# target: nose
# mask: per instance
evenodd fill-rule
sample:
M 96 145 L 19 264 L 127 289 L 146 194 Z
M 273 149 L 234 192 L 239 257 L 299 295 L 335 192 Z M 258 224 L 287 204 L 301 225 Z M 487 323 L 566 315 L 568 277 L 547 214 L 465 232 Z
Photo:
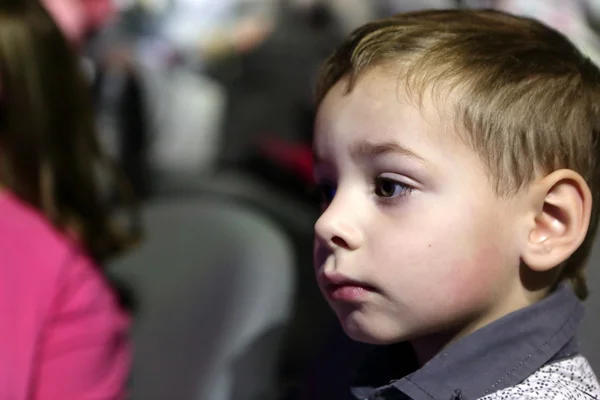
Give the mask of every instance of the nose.
M 337 197 L 322 214 L 315 224 L 315 236 L 317 240 L 331 249 L 340 248 L 351 250 L 355 250 L 360 247 L 363 239 L 355 220 L 356 213 L 351 211 L 350 205 L 344 207 Z

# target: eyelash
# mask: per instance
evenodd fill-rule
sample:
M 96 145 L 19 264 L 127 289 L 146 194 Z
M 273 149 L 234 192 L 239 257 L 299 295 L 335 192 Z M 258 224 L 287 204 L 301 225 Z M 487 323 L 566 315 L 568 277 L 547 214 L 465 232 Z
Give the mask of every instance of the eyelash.
M 373 190 L 378 199 L 383 202 L 388 203 L 393 203 L 399 200 L 399 198 L 402 198 L 411 194 L 414 188 L 404 183 L 391 178 L 383 177 L 379 176 L 373 179 Z M 381 193 L 381 187 L 382 183 L 387 183 L 393 185 L 392 195 L 386 196 Z M 397 188 L 399 187 L 400 193 L 396 193 Z
M 386 177 L 376 176 L 372 182 L 374 195 L 375 194 L 379 201 L 386 203 L 392 203 L 403 197 L 408 196 L 414 189 L 414 188 L 402 182 Z M 317 185 L 321 198 L 322 204 L 329 204 L 333 199 L 337 189 L 334 184 L 325 183 Z M 388 183 L 394 185 L 394 189 L 391 195 L 387 196 L 381 192 L 381 187 L 382 183 Z M 400 193 L 395 194 L 396 188 L 400 188 Z

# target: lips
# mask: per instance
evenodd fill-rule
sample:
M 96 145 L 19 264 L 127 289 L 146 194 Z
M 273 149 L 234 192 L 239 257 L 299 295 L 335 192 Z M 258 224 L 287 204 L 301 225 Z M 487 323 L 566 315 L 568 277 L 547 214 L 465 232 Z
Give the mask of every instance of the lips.
M 321 279 L 326 296 L 333 300 L 351 302 L 360 301 L 363 297 L 376 290 L 373 286 L 337 273 L 335 274 L 322 274 Z

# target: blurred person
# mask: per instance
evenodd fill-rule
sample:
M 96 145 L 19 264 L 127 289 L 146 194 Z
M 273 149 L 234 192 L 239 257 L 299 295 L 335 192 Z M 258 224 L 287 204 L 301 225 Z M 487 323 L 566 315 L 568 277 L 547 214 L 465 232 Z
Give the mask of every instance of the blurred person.
M 338 21 L 343 34 L 348 34 L 357 27 L 376 17 L 378 6 L 377 1 L 351 0 L 290 0 L 290 3 L 297 8 L 307 8 L 322 6 L 328 7 L 334 16 Z
M 81 46 L 90 34 L 98 30 L 110 19 L 115 15 L 116 9 L 112 0 L 41 0 L 49 11 L 65 35 L 71 42 L 77 46 Z
M 459 3 L 464 7 L 477 8 L 491 8 L 516 15 L 533 18 L 540 21 L 566 35 L 582 52 L 593 60 L 596 64 L 600 64 L 600 41 L 592 26 L 593 22 L 593 4 L 595 0 L 575 0 L 571 1 L 555 0 L 463 0 Z
M 537 21 L 495 11 L 438 10 L 409 13 L 367 24 L 354 32 L 326 63 L 317 88 L 318 109 L 314 137 L 315 176 L 323 194 L 322 213 L 315 225 L 315 271 L 320 287 L 348 337 L 377 347 L 364 363 L 352 387 L 352 397 L 358 399 L 526 399 L 599 398 L 600 385 L 586 358 L 580 353 L 576 336 L 588 291 L 585 268 L 598 225 L 600 210 L 594 200 L 600 196 L 600 70 L 563 35 Z
M 230 50 L 244 51 L 252 48 L 252 44 L 258 41 L 270 32 L 278 0 L 174 0 L 170 10 L 166 13 L 160 28 L 160 33 L 175 49 L 179 54 L 191 61 L 202 65 L 206 59 L 210 59 Z
M 79 55 L 86 72 L 94 100 L 98 139 L 103 150 L 121 167 L 132 186 L 138 199 L 148 195 L 150 186 L 147 177 L 147 166 L 146 153 L 148 136 L 143 92 L 131 43 L 125 37 L 107 42 L 107 28 L 116 23 L 120 16 L 117 12 L 126 12 L 117 8 L 117 4 L 111 0 L 41 0 L 43 4 Z
M 453 8 L 461 5 L 461 0 L 377 0 L 380 12 L 382 16 L 390 16 L 398 13 L 428 9 L 444 9 Z
M 95 136 L 92 107 L 83 70 L 69 44 L 46 10 L 35 0 L 6 0 L 0 3 L 0 234 L 0 310 L 0 398 L 15 400 L 120 399 L 124 397 L 130 362 L 128 336 L 129 318 L 118 285 L 111 283 L 100 266 L 135 243 L 136 233 L 128 227 L 125 217 L 135 215 L 127 186 L 100 151 Z M 112 210 L 120 210 L 119 221 L 114 220 Z
M 313 7 L 299 6 L 292 2 L 279 1 L 276 16 L 265 24 L 256 19 L 248 19 L 240 29 L 235 31 L 234 41 L 224 46 L 228 49 L 206 66 L 204 72 L 225 87 L 227 101 L 221 134 L 221 146 L 219 166 L 237 168 L 264 156 L 263 150 L 273 142 L 284 142 L 289 145 L 310 147 L 312 135 L 312 117 L 314 112 L 311 85 L 315 80 L 319 66 L 326 56 L 341 39 L 340 28 L 330 9 L 324 3 L 316 2 Z

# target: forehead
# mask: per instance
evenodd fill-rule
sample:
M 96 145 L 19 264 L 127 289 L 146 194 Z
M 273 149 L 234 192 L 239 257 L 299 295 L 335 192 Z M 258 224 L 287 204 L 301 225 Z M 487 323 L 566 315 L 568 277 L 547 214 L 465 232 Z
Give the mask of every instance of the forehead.
M 330 158 L 346 149 L 359 147 L 363 142 L 376 143 L 396 143 L 425 159 L 439 157 L 439 150 L 457 146 L 456 136 L 451 128 L 454 124 L 446 123 L 451 118 L 443 118 L 444 111 L 433 107 L 433 103 L 424 98 L 419 107 L 408 95 L 402 85 L 403 80 L 397 78 L 386 69 L 376 67 L 360 76 L 352 90 L 346 93 L 347 80 L 340 80 L 327 94 L 320 105 L 315 124 L 314 154 L 317 161 Z

